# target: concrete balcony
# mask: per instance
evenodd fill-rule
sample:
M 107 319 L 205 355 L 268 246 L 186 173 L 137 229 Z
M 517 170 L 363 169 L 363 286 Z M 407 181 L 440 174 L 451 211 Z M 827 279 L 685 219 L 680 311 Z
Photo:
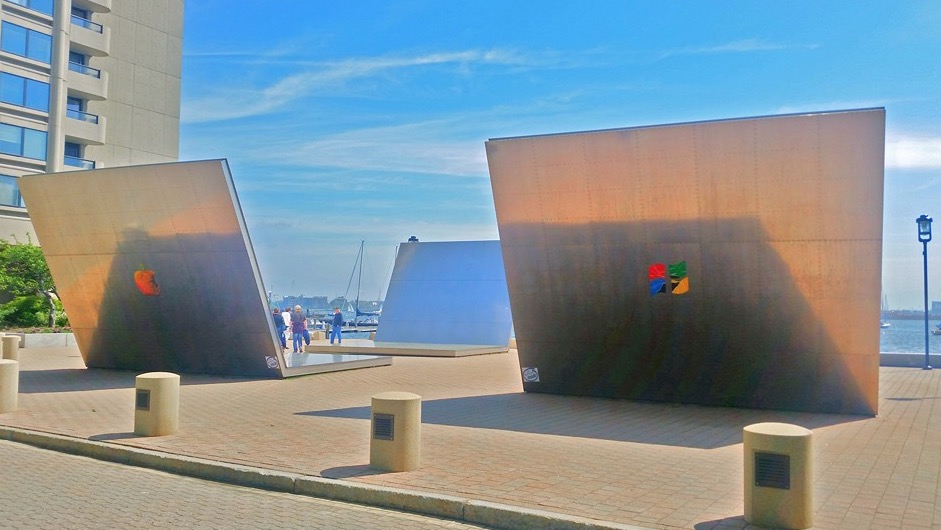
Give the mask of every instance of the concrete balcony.
M 72 0 L 72 6 L 85 10 L 97 13 L 107 13 L 111 12 L 112 0 Z
M 84 99 L 98 101 L 107 99 L 108 93 L 108 74 L 107 72 L 69 62 L 69 71 L 66 73 L 66 79 L 68 86 L 68 92 Z
M 106 127 L 106 118 L 86 113 L 69 110 L 66 114 L 66 118 L 63 123 L 63 129 L 66 141 L 75 143 L 79 143 L 89 145 L 103 145 L 105 141 Z
M 82 18 L 72 14 L 71 19 L 70 44 L 70 49 L 83 54 L 83 55 L 101 57 L 110 55 L 110 28 Z

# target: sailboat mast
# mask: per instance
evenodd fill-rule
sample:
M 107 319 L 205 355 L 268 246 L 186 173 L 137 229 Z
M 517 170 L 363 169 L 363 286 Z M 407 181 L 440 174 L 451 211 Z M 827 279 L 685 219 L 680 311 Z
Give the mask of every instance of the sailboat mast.
M 354 326 L 358 326 L 359 306 L 361 283 L 363 261 L 364 247 L 364 240 L 361 240 L 361 245 L 359 255 L 359 271 L 357 287 L 357 294 L 355 307 Z

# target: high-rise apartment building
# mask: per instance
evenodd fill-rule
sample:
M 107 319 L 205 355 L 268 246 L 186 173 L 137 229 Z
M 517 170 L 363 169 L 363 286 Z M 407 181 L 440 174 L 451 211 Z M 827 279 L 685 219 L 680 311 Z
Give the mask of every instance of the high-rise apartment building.
M 183 0 L 0 0 L 0 239 L 24 238 L 33 231 L 17 185 L 17 178 L 29 174 L 174 161 L 178 159 L 183 16 Z

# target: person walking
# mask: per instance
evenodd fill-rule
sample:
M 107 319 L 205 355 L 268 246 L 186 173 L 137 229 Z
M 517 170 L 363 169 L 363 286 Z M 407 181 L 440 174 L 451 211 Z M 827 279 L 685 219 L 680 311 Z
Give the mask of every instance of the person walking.
M 308 328 L 309 320 L 309 314 L 305 316 L 303 335 L 304 342 L 306 346 L 310 344 L 310 334 Z
M 302 312 L 302 309 L 300 305 L 296 305 L 292 314 L 290 315 L 292 336 L 293 353 L 302 353 L 304 344 L 303 339 L 304 330 L 306 323 L 306 319 Z
M 272 319 L 277 331 L 278 336 L 282 347 L 282 351 L 286 350 L 286 339 L 285 334 L 286 328 L 284 320 L 278 308 L 273 308 L 272 313 Z
M 343 316 L 339 308 L 335 306 L 330 337 L 330 342 L 331 346 L 334 342 L 335 337 L 338 344 L 342 344 L 342 336 Z

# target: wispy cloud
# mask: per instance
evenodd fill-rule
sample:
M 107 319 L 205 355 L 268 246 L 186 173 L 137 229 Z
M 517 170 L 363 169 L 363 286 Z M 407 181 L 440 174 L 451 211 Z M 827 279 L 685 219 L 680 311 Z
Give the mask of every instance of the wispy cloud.
M 340 87 L 349 81 L 401 69 L 409 69 L 439 65 L 454 65 L 464 69 L 475 64 L 521 65 L 525 63 L 525 59 L 511 50 L 471 50 L 426 54 L 414 56 L 401 56 L 358 58 L 332 62 L 310 63 L 308 69 L 282 78 L 267 86 L 222 89 L 215 93 L 204 97 L 185 100 L 181 115 L 182 121 L 192 123 L 227 120 L 264 114 L 286 107 L 292 102 L 326 87 Z
M 254 153 L 257 158 L 273 165 L 285 165 L 297 167 L 329 167 L 355 170 L 434 174 L 470 177 L 487 177 L 487 164 L 482 138 L 466 140 L 454 139 L 462 134 L 460 120 L 438 120 L 387 127 L 367 128 L 325 136 L 315 140 L 290 143 Z
M 907 169 L 941 169 L 941 137 L 920 137 L 901 135 L 892 135 L 890 132 L 886 142 L 885 164 L 886 168 Z
M 818 48 L 818 44 L 787 44 L 771 42 L 752 38 L 754 39 L 745 39 L 718 44 L 682 47 L 660 51 L 656 59 L 662 59 L 673 56 L 726 54 L 749 53 L 775 51 L 794 49 L 810 50 Z

